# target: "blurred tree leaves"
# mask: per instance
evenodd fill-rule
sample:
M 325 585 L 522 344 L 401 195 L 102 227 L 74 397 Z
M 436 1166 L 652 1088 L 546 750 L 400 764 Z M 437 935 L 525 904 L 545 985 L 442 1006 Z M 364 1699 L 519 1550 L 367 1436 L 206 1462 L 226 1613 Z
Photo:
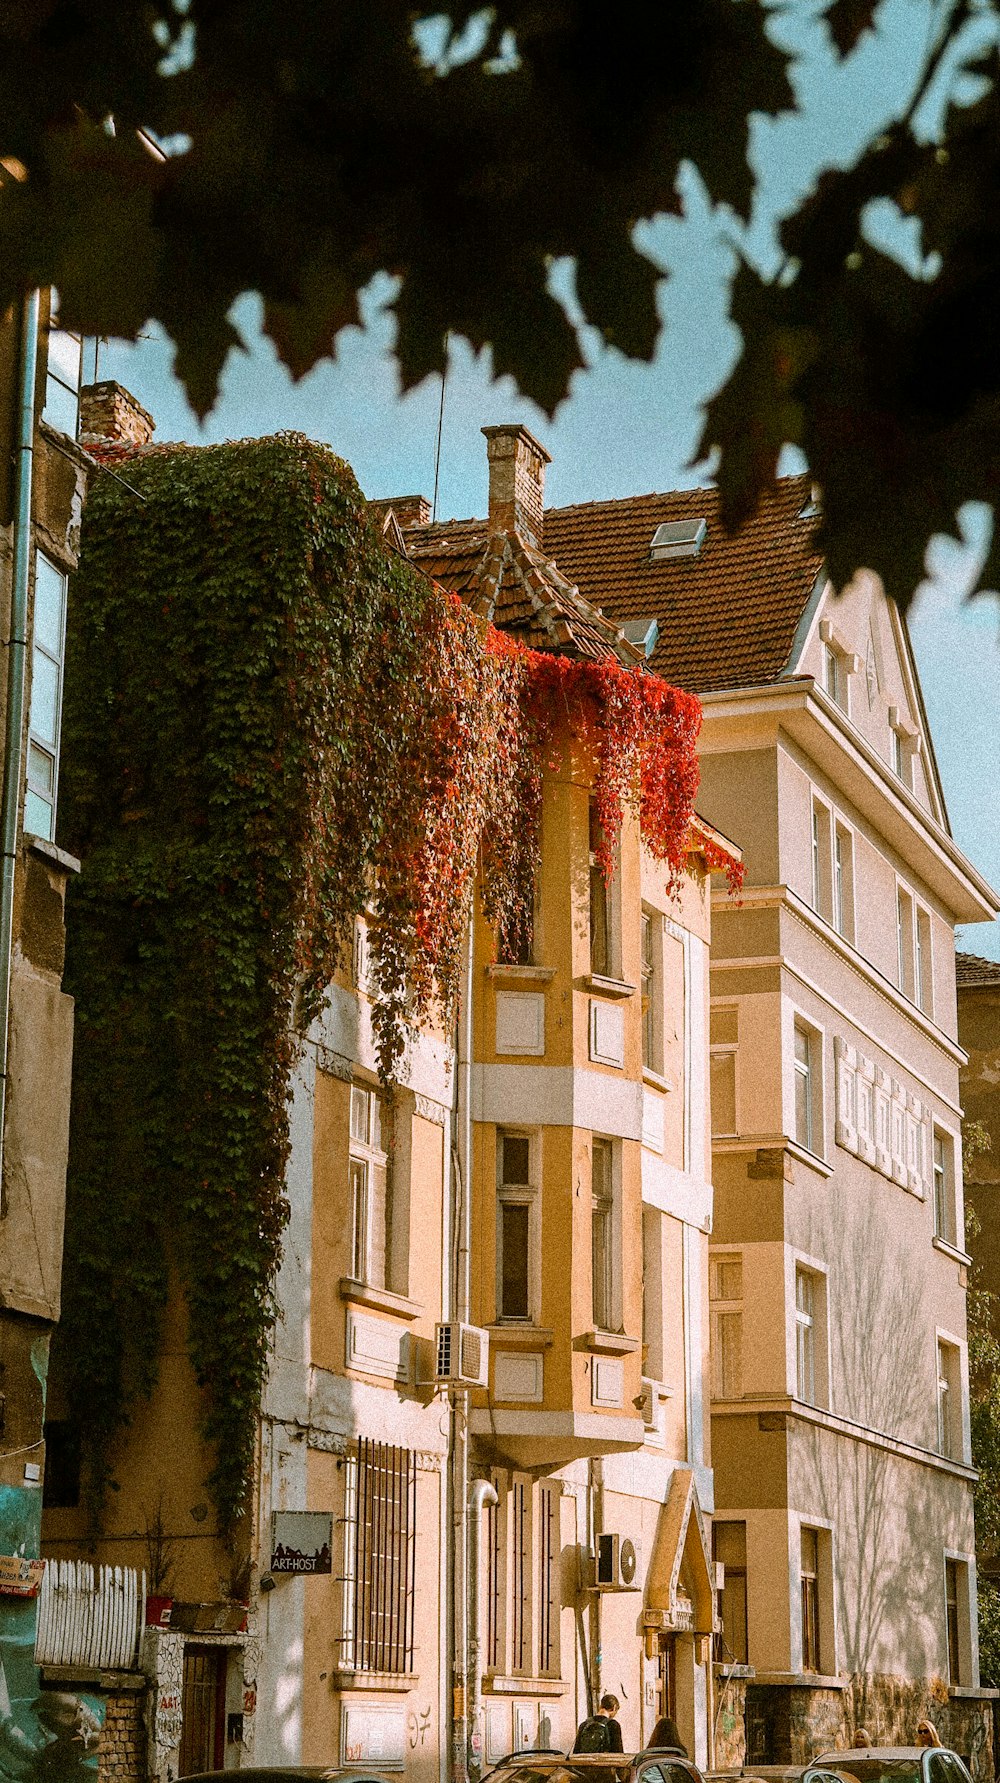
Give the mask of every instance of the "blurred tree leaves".
M 261 293 L 267 330 L 293 376 L 302 376 L 358 316 L 358 292 L 380 271 L 397 277 L 398 361 L 404 388 L 442 367 L 447 330 L 493 348 L 494 364 L 551 414 L 582 361 L 579 327 L 549 287 L 555 260 L 573 259 L 582 320 L 629 357 L 651 359 L 657 338 L 656 270 L 633 243 L 637 220 L 680 208 L 676 181 L 682 162 L 695 164 L 711 199 L 748 218 L 755 190 L 748 153 L 753 114 L 775 115 L 794 106 L 787 54 L 770 39 L 760 0 L 650 0 L 622 10 L 595 0 L 499 0 L 487 14 L 461 0 L 431 10 L 383 0 L 7 0 L 0 12 L 0 302 L 5 306 L 36 282 L 58 285 L 66 321 L 89 333 L 134 336 L 148 317 L 161 321 L 177 345 L 177 369 L 198 412 L 210 409 L 235 334 L 227 314 L 242 291 Z M 939 138 L 923 141 L 908 117 L 867 148 L 854 168 L 825 174 L 782 232 L 787 264 L 772 281 L 742 261 L 731 306 L 744 354 L 707 411 L 703 448 L 717 447 L 726 516 L 737 524 L 773 478 L 784 442 L 800 445 L 824 491 L 823 543 L 835 581 L 863 563 L 880 571 L 903 606 L 921 577 L 928 535 L 950 529 L 964 500 L 996 500 L 1000 460 L 1000 335 L 994 317 L 1000 269 L 1000 63 L 995 49 L 979 59 L 980 99 L 949 111 Z M 879 198 L 921 224 L 925 267 L 918 277 L 864 236 L 865 207 Z M 847 56 L 877 23 L 874 0 L 832 0 L 825 19 L 837 55 Z M 427 65 L 419 50 L 422 20 L 445 17 L 452 47 L 478 18 L 478 48 Z M 929 51 L 921 94 L 955 46 L 976 0 L 944 0 L 944 31 Z M 180 150 L 160 160 L 143 145 L 139 130 Z M 1000 584 L 1000 545 L 983 573 L 988 586 Z

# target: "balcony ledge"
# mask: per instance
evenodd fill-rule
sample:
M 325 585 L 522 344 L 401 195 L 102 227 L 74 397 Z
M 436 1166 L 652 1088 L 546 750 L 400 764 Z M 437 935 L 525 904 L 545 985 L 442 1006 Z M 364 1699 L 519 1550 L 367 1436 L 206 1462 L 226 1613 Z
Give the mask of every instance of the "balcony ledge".
M 515 1325 L 502 1323 L 491 1323 L 487 1328 L 490 1334 L 490 1345 L 492 1350 L 500 1350 L 518 1348 L 537 1349 L 551 1347 L 555 1338 L 553 1329 L 530 1325 Z
M 486 967 L 487 977 L 492 981 L 503 983 L 515 980 L 520 980 L 535 984 L 549 984 L 555 976 L 555 968 L 530 964 L 522 965 L 503 963 L 495 963 Z
M 558 1678 L 491 1675 L 484 1678 L 482 1686 L 484 1694 L 494 1695 L 499 1694 L 541 1696 L 557 1697 L 569 1693 L 570 1686 L 568 1682 Z
M 415 1672 L 405 1673 L 367 1672 L 347 1669 L 334 1669 L 330 1676 L 331 1688 L 335 1690 L 360 1690 L 406 1692 L 415 1686 L 420 1680 L 420 1674 Z
M 765 1672 L 757 1671 L 755 1679 L 756 1684 L 809 1689 L 844 1690 L 848 1688 L 849 1680 L 841 1676 L 810 1673 L 774 1672 Z

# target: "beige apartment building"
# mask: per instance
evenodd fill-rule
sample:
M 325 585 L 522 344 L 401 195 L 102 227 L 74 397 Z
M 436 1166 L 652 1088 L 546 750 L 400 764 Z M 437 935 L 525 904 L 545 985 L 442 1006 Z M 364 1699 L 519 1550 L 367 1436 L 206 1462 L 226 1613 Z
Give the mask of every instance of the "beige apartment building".
M 702 490 L 554 511 L 546 516 L 545 541 L 584 595 L 618 620 L 659 622 L 653 666 L 703 698 L 701 810 L 744 849 L 748 883 L 737 907 L 717 897 L 712 929 L 711 1044 L 715 1210 L 710 1257 L 715 1556 L 724 1566 L 720 1723 L 744 1739 L 750 1762 L 799 1762 L 864 1725 L 878 1742 L 909 1741 L 924 1711 L 981 1775 L 991 1774 L 988 1710 L 977 1691 L 976 1587 L 969 1442 L 959 1078 L 953 927 L 994 917 L 998 898 L 952 842 L 906 627 L 874 578 L 863 574 L 838 598 L 809 542 L 815 505 L 808 481 L 788 479 L 735 539 L 721 530 L 716 492 Z
M 362 1763 L 428 1783 L 484 1768 L 516 1746 L 568 1745 L 603 1690 L 618 1694 L 626 1746 L 641 1746 L 661 1713 L 673 1715 L 694 1758 L 711 1765 L 717 1719 L 709 1359 L 712 1202 L 708 1086 L 711 859 L 734 860 L 737 852 L 704 821 L 693 825 L 686 871 L 672 890 L 627 817 L 610 887 L 594 864 L 593 759 L 568 730 L 547 764 L 532 946 L 507 963 L 480 912 L 474 923 L 457 1036 L 419 1031 L 391 1097 L 377 1080 L 365 920 L 304 1044 L 294 1078 L 286 1190 L 292 1211 L 277 1288 L 280 1313 L 260 1419 L 252 1526 L 237 1553 L 216 1527 L 180 1295 L 173 1289 L 155 1393 L 119 1441 L 96 1559 L 147 1571 L 152 1604 L 142 1657 L 149 1685 L 147 1774 L 163 1780 L 218 1765 Z M 523 428 L 488 428 L 489 520 L 431 527 L 419 498 L 376 505 L 386 542 L 509 633 L 541 649 L 636 667 L 646 653 L 580 596 L 540 547 L 544 452 Z M 82 1554 L 88 1535 L 78 1481 L 49 1504 L 44 1551 L 55 1559 Z M 104 402 L 109 428 L 129 411 L 123 392 Z M 301 1565 L 310 1541 L 323 1562 L 313 1575 Z M 53 1415 L 72 1421 L 57 1388 Z

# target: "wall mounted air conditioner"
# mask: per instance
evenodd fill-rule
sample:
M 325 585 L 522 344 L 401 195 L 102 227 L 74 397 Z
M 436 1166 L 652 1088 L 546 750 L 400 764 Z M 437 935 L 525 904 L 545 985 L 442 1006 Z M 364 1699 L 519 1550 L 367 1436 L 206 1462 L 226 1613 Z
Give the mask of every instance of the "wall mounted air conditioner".
M 435 1382 L 439 1385 L 457 1385 L 485 1387 L 488 1383 L 489 1335 L 486 1330 L 459 1322 L 437 1323 L 435 1339 Z
M 597 1536 L 597 1544 L 594 1562 L 594 1587 L 600 1591 L 641 1590 L 638 1544 L 634 1539 L 614 1532 L 606 1532 Z

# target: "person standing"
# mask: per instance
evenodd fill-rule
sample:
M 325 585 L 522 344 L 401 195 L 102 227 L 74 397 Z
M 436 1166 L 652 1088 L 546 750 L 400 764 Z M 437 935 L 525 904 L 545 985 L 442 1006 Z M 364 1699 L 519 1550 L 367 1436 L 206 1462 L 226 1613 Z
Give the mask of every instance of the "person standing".
M 918 1745 L 926 1748 L 941 1747 L 942 1743 L 935 1726 L 928 1718 L 924 1717 L 917 1723 L 916 1734 Z
M 654 1728 L 648 1742 L 648 1749 L 657 1750 L 671 1749 L 680 1752 L 684 1757 L 688 1756 L 687 1750 L 681 1738 L 675 1722 L 670 1716 L 661 1716 Z
M 617 1697 L 607 1692 L 601 1699 L 597 1712 L 583 1721 L 579 1727 L 573 1749 L 574 1753 L 623 1752 L 623 1743 L 620 1725 L 616 1718 L 620 1706 Z

